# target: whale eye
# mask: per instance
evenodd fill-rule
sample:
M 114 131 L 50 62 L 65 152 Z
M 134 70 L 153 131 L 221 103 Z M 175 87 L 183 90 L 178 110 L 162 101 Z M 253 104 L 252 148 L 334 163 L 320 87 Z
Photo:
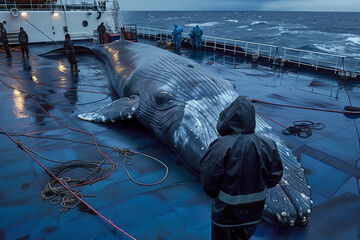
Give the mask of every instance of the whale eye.
M 159 106 L 163 105 L 165 101 L 163 100 L 165 100 L 163 96 L 159 95 L 155 96 L 154 95 L 154 100 L 155 104 Z

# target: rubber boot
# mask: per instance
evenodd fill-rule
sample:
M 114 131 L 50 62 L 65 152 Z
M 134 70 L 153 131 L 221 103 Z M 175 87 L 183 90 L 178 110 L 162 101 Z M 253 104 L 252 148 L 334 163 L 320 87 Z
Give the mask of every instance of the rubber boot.
M 77 75 L 77 73 L 81 71 L 79 69 L 78 71 L 78 66 L 79 65 L 75 64 L 75 72 Z

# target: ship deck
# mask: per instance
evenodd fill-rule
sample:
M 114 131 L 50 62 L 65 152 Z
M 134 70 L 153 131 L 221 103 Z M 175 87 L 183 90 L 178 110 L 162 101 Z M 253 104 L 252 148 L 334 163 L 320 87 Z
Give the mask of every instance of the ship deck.
M 35 44 L 30 46 L 30 58 L 22 60 L 20 52 L 14 52 L 12 60 L 4 59 L 4 53 L 0 53 L 0 101 L 0 125 L 6 132 L 26 134 L 39 137 L 13 136 L 27 147 L 48 158 L 64 161 L 78 159 L 95 161 L 104 160 L 94 146 L 49 138 L 54 137 L 87 142 L 92 142 L 91 136 L 65 128 L 54 121 L 34 102 L 29 93 L 39 96 L 41 106 L 60 122 L 70 127 L 93 133 L 98 143 L 128 149 L 158 158 L 168 166 L 169 172 L 164 182 L 153 186 L 140 186 L 131 181 L 123 169 L 119 168 L 110 176 L 96 183 L 81 188 L 84 194 L 96 196 L 84 198 L 89 204 L 122 229 L 137 239 L 210 239 L 210 218 L 211 200 L 203 193 L 198 176 L 184 166 L 175 154 L 149 131 L 135 122 L 99 124 L 78 120 L 77 114 L 95 110 L 111 102 L 107 85 L 108 75 L 103 62 L 91 55 L 79 55 L 79 77 L 71 76 L 66 56 L 48 58 L 37 56 L 58 47 L 51 44 Z M 282 135 L 283 127 L 270 120 L 266 120 L 289 147 L 301 162 L 312 190 L 313 207 L 309 222 L 306 226 L 284 228 L 261 224 L 252 239 L 360 239 L 360 191 L 359 187 L 360 169 L 360 116 L 279 106 L 255 102 L 256 111 L 286 126 L 290 126 L 294 120 L 305 120 L 324 123 L 327 128 L 314 131 L 310 138 Z M 74 209 L 60 214 L 60 206 L 42 200 L 40 194 L 49 180 L 49 176 L 33 159 L 6 136 L 1 133 L 0 160 L 0 239 L 131 239 L 97 216 Z M 247 62 L 243 59 L 223 55 L 216 53 L 182 49 L 176 53 L 192 59 L 231 82 L 239 94 L 249 98 L 279 104 L 340 111 L 346 105 L 360 106 L 360 83 L 347 81 L 313 72 L 299 72 L 295 69 L 272 68 Z M 144 183 L 152 183 L 162 179 L 166 171 L 164 167 L 152 159 L 136 156 L 134 164 L 125 166 L 135 180 Z M 49 170 L 58 164 L 47 161 L 35 155 Z M 117 163 L 124 164 L 124 159 L 113 153 L 110 157 Z M 76 42 L 77 46 L 91 44 L 87 42 Z M 109 149 L 101 147 L 105 154 L 110 153 Z M 140 40 L 149 44 L 154 42 Z

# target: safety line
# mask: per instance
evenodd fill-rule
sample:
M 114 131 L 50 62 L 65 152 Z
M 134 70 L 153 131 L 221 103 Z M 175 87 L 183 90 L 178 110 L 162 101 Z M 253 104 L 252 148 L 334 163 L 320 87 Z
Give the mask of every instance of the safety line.
M 53 85 L 39 82 L 39 83 L 34 82 L 28 79 L 20 77 L 15 77 L 19 80 L 22 80 L 34 83 L 34 85 L 42 85 L 50 87 L 63 89 L 71 91 L 85 92 L 90 93 L 101 94 L 112 95 L 117 93 L 111 92 L 101 92 L 85 90 L 69 88 L 58 86 Z M 15 78 L 13 77 L 12 77 L 10 72 L 7 70 L 3 69 L 4 71 L 8 73 L 8 75 L 4 74 L 0 74 L 0 75 L 11 78 Z M 95 87 L 99 87 L 101 86 L 97 86 Z
M 310 110 L 320 111 L 336 113 L 349 114 L 359 114 L 359 112 L 340 111 L 334 110 L 321 109 L 315 108 L 305 107 L 289 105 L 273 103 L 259 100 L 255 99 L 249 99 L 250 103 L 251 102 L 257 103 L 256 102 L 267 104 L 279 106 L 295 108 Z
M 111 171 L 106 175 L 100 178 L 93 180 L 89 182 L 93 183 L 108 177 L 109 176 L 114 172 L 116 164 L 100 150 L 95 138 L 95 135 L 91 133 L 89 133 L 85 131 L 73 128 L 70 127 L 65 125 L 60 122 L 55 118 L 47 111 L 41 106 L 41 105 L 29 91 L 28 92 L 28 93 L 34 101 L 47 116 L 48 116 L 61 126 L 70 130 L 77 132 L 83 133 L 87 135 L 89 135 L 93 137 L 93 141 L 98 152 L 107 159 L 113 164 L 113 167 Z M 20 82 L 14 75 L 13 79 L 15 80 L 26 89 L 26 88 L 22 82 Z M 1 67 L 0 65 L 0 69 L 4 69 Z M 11 73 L 8 74 L 12 75 Z M 85 184 L 86 183 L 82 184 L 85 185 Z
M 36 94 L 33 95 L 43 100 L 50 104 L 50 105 L 57 106 L 65 107 L 74 106 L 74 104 L 60 104 L 52 102 L 47 99 Z M 86 105 L 95 103 L 103 101 L 110 97 L 110 95 L 107 95 L 107 96 L 101 99 L 95 101 L 82 103 L 76 103 L 76 105 Z M 2 80 L 0 78 L 0 82 L 4 84 L 8 88 L 16 90 L 25 94 L 29 94 L 29 93 L 25 91 L 11 86 L 6 83 Z M 13 77 L 9 77 L 12 78 L 13 80 Z
M 18 147 L 22 150 L 23 150 L 33 159 L 50 175 L 55 179 L 75 197 L 98 215 L 107 222 L 121 232 L 132 239 L 136 240 L 136 238 L 135 238 L 117 226 L 115 223 L 108 219 L 99 212 L 92 207 L 90 205 L 77 195 L 66 185 L 61 181 L 49 170 L 38 160 L 23 146 L 20 140 L 17 141 L 7 134 L 4 129 L 0 126 L 0 128 L 7 136 L 9 138 L 15 143 L 16 143 Z
M 22 16 L 21 16 L 22 18 L 37 30 L 46 37 L 56 44 L 59 45 L 63 48 L 63 44 L 62 46 L 61 44 L 50 37 L 45 33 L 38 28 L 24 17 Z M 106 75 L 104 74 L 100 71 L 97 69 L 91 67 L 87 64 L 85 63 L 83 63 L 91 69 L 95 71 L 104 76 Z
M 264 117 L 272 121 L 285 128 L 287 128 L 287 127 L 280 123 L 274 120 L 269 117 L 268 117 L 265 115 L 256 111 L 257 114 L 259 114 Z

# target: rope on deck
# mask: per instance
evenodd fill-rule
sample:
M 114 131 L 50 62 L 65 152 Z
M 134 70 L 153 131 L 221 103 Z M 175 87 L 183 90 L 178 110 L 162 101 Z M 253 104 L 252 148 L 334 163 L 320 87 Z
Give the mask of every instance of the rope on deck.
M 278 106 L 287 107 L 303 109 L 310 110 L 320 111 L 336 113 L 347 114 L 360 114 L 359 112 L 355 112 L 341 111 L 333 110 L 323 109 L 307 107 L 297 106 L 282 104 L 268 102 L 255 99 L 250 99 L 248 100 L 254 103 L 260 103 L 273 105 Z
M 20 140 L 18 141 L 17 141 L 7 134 L 4 129 L 0 126 L 0 128 L 6 135 L 9 138 L 15 143 L 17 144 L 19 148 L 23 150 L 41 166 L 44 170 L 58 182 L 69 192 L 76 198 L 86 206 L 108 223 L 115 228 L 130 238 L 136 240 L 135 238 L 120 228 L 114 223 L 110 220 L 108 219 L 99 212 L 92 207 L 87 203 L 79 196 L 68 187 L 64 182 L 59 179 L 49 170 L 37 159 L 24 147 Z

